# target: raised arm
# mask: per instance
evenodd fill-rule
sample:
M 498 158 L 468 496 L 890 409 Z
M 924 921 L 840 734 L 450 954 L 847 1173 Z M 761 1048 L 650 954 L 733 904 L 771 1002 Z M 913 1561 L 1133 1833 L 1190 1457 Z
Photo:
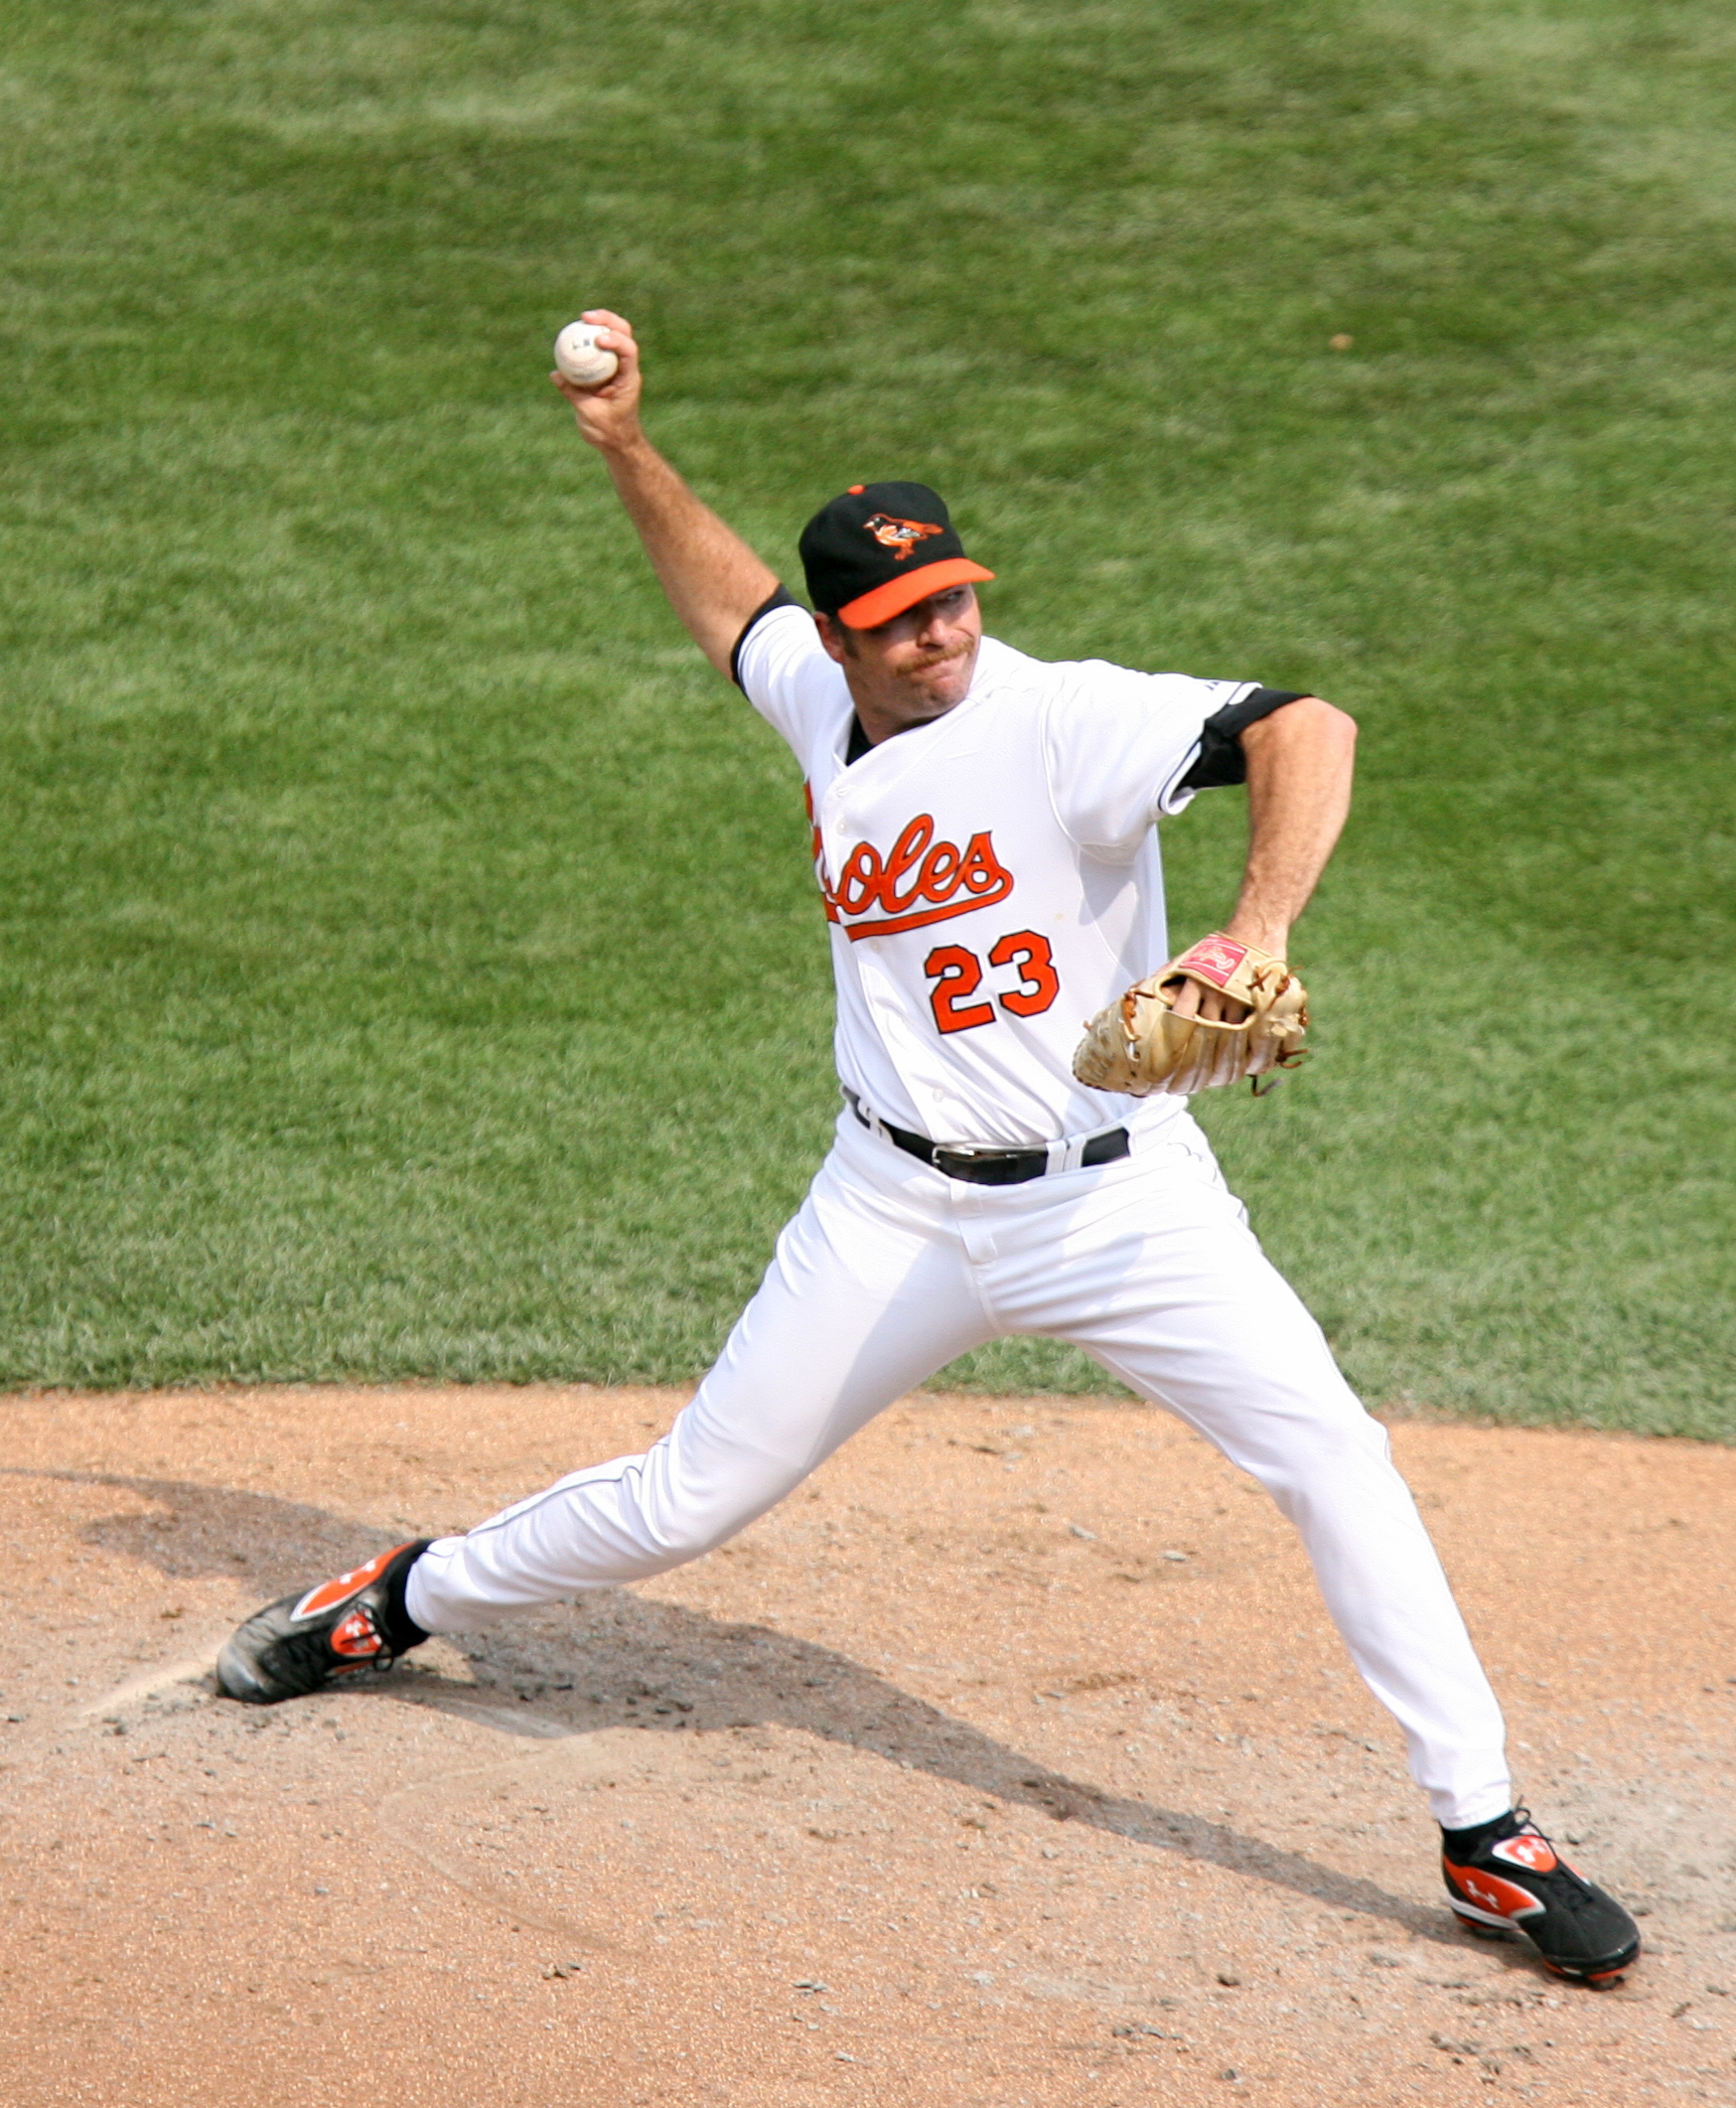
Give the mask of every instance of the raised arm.
M 610 311 L 591 310 L 581 319 L 603 327 L 597 342 L 619 357 L 618 374 L 598 387 L 583 388 L 552 373 L 550 378 L 572 404 L 582 437 L 599 451 L 671 606 L 713 666 L 728 676 L 731 652 L 749 618 L 780 584 L 775 572 L 700 500 L 645 435 L 639 414 L 642 385 L 640 355 L 629 322 Z
M 1225 933 L 1278 957 L 1286 957 L 1290 930 L 1310 898 L 1341 832 L 1350 809 L 1356 735 L 1355 720 L 1319 697 L 1299 698 L 1246 726 L 1240 732 L 1249 801 L 1249 842 L 1240 895 Z M 1244 1009 L 1190 980 L 1176 997 L 1177 1014 L 1237 1019 Z

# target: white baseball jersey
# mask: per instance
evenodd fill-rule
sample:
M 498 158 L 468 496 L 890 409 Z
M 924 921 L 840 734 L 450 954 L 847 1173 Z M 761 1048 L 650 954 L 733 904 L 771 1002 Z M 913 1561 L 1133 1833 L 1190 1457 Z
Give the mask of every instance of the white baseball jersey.
M 1015 1146 L 1088 1132 L 1121 1122 L 1144 1129 L 1180 1116 L 1181 1098 L 1135 1099 L 1085 1088 L 1070 1069 L 1084 1021 L 1168 958 L 1156 819 L 1180 810 L 1194 794 L 1182 787 L 1208 719 L 1258 684 L 1140 673 L 1099 661 L 1046 664 L 984 637 L 967 696 L 937 721 L 896 735 L 846 765 L 854 709 L 842 670 L 825 655 L 810 615 L 789 604 L 763 614 L 740 645 L 736 671 L 747 696 L 793 748 L 805 775 L 817 877 L 830 927 L 837 994 L 835 1053 L 840 1080 L 879 1118 L 940 1141 Z

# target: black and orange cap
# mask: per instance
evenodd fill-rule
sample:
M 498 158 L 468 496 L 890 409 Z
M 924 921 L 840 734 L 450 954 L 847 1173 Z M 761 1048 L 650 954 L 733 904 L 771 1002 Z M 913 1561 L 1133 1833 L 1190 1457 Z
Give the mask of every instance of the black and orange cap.
M 887 482 L 853 486 L 819 511 L 804 527 L 798 546 L 813 607 L 852 628 L 868 629 L 890 620 L 923 599 L 956 585 L 992 579 L 995 574 L 967 557 L 943 502 L 932 489 L 917 483 Z

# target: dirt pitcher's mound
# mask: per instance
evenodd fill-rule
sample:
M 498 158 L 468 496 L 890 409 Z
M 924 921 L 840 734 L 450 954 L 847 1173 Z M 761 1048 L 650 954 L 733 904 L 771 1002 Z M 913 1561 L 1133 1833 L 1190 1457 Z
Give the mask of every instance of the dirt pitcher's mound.
M 1736 1883 L 1732 1880 L 1736 1452 L 1688 1444 L 1411 1424 L 1394 1436 L 1509 1709 L 1522 1792 L 1585 1866 L 1640 1908 L 1650 1950 L 1623 1990 L 1602 1996 L 1550 1983 L 1519 1947 L 1472 1942 L 1443 1908 L 1429 1825 L 1390 1725 L 1351 1674 L 1287 1529 L 1262 1496 L 1171 1421 L 1136 1407 L 1043 1399 L 907 1401 L 733 1547 L 657 1582 L 521 1619 L 472 1643 L 433 1642 L 388 1677 L 262 1713 L 213 1700 L 204 1674 L 228 1627 L 260 1601 L 409 1536 L 456 1529 L 583 1461 L 642 1446 L 678 1402 L 666 1394 L 581 1389 L 156 1394 L 5 1401 L 6 1651 L 0 1670 L 0 2091 L 9 2108 L 385 2102 L 392 2108 L 846 2104 L 885 2108 L 1118 2108 L 1253 2097 L 1284 2105 L 1413 2101 L 1736 2099 Z

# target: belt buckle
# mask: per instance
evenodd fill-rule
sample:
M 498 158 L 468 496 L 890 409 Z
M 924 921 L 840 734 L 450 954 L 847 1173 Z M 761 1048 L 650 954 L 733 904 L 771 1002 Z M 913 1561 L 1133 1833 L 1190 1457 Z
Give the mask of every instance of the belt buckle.
M 932 1165 L 945 1175 L 968 1179 L 970 1168 L 982 1160 L 985 1155 L 994 1153 L 978 1145 L 965 1144 L 951 1145 L 935 1143 L 933 1147 Z M 953 1165 L 962 1167 L 955 1171 Z
M 937 1145 L 933 1159 L 935 1167 L 944 1174 L 971 1183 L 996 1185 L 1021 1183 L 1042 1175 L 1045 1169 L 1041 1149 L 977 1144 L 958 1144 L 947 1146 Z M 1005 1175 L 996 1175 L 1003 1167 Z

